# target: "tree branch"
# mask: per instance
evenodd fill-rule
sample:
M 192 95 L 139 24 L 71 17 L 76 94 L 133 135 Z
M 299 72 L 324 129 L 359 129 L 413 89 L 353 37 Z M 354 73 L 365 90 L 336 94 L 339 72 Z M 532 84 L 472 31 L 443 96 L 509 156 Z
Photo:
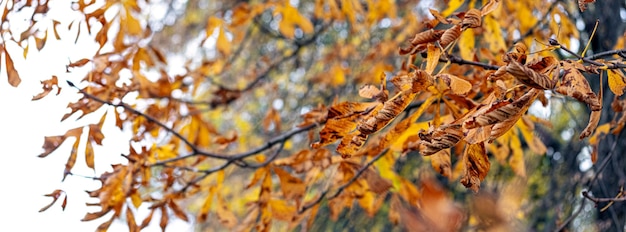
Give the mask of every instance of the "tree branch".
M 374 157 L 358 170 L 352 178 L 348 181 L 342 185 L 338 187 L 335 193 L 327 197 L 326 199 L 329 200 L 333 199 L 339 196 L 346 188 L 357 180 L 369 167 L 383 156 L 389 151 L 389 148 L 386 148 Z M 300 209 L 298 211 L 300 214 L 304 212 L 318 204 L 325 198 L 325 196 L 329 194 L 330 188 L 328 188 L 321 193 L 319 197 L 312 202 L 304 206 Z

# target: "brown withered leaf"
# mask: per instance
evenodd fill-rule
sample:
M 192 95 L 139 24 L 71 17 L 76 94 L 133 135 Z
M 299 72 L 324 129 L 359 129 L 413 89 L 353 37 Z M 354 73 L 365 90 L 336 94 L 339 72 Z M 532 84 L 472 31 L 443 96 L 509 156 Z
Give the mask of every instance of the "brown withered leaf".
M 506 66 L 506 71 L 515 77 L 519 81 L 524 84 L 530 87 L 540 89 L 552 89 L 556 86 L 557 78 L 551 79 L 550 76 L 532 69 L 532 68 L 526 66 L 510 57 L 509 63 Z M 553 59 L 547 58 L 548 61 Z
M 439 23 L 448 24 L 451 22 L 445 17 L 438 11 L 434 9 L 429 9 L 429 11 Z
M 464 173 L 461 179 L 461 183 L 466 187 L 471 189 L 476 193 L 480 188 L 480 183 L 486 176 L 490 168 L 490 164 L 485 148 L 484 143 L 479 143 L 477 144 L 471 144 L 467 146 L 463 158 L 463 162 L 465 166 Z
M 462 30 L 466 30 L 468 28 L 477 28 L 481 26 L 482 24 L 482 14 L 480 10 L 476 9 L 469 9 L 465 14 L 463 19 L 461 23 L 461 26 Z
M 357 129 L 359 131 L 365 135 L 368 135 L 378 131 L 385 127 L 387 125 L 400 114 L 410 103 L 415 98 L 416 94 L 411 91 L 402 91 L 395 95 L 394 97 L 383 103 L 382 107 L 378 111 L 379 106 L 369 114 L 358 124 Z
M 56 95 L 60 94 L 61 89 L 58 85 L 58 81 L 57 76 L 53 75 L 52 78 L 47 80 L 41 81 L 43 91 L 32 98 L 33 102 L 34 100 L 38 100 L 48 95 L 52 90 L 55 85 L 57 87 L 57 91 Z
M 175 216 L 184 221 L 188 222 L 189 220 L 187 214 L 175 203 L 173 199 L 169 198 L 167 202 L 168 207 L 173 211 Z
M 462 31 L 461 28 L 461 24 L 457 24 L 452 27 L 446 30 L 445 31 L 442 35 L 439 41 L 441 47 L 445 49 L 446 47 L 457 39 L 458 39 Z
M 537 89 L 531 89 L 531 90 L 518 99 L 514 101 L 506 101 L 496 102 L 492 103 L 490 107 L 485 111 L 480 110 L 475 112 L 473 116 L 469 117 L 464 123 L 465 128 L 470 129 L 475 128 L 481 126 L 485 126 L 494 124 L 505 121 L 511 118 L 518 118 L 525 112 L 536 97 L 541 91 Z
M 420 142 L 420 153 L 425 156 L 433 155 L 441 150 L 449 148 L 455 145 L 465 136 L 462 130 L 461 124 L 446 124 L 434 129 L 433 125 L 429 130 L 429 132 L 425 133 L 421 130 L 418 134 L 421 140 Z
M 599 100 L 597 95 L 592 91 L 588 82 L 581 72 L 580 72 L 576 66 L 575 61 L 566 60 L 561 62 L 563 69 L 564 75 L 563 75 L 561 84 L 557 87 L 556 92 L 560 93 L 564 95 L 572 97 L 578 100 L 578 101 L 586 103 L 592 111 L 596 111 L 601 110 L 602 106 Z
M 519 119 L 521 115 L 521 114 L 514 117 L 508 118 L 507 120 L 497 123 L 496 124 L 492 126 L 488 141 L 490 143 L 494 141 L 496 139 L 503 135 L 513 127 Z
M 444 30 L 428 30 L 416 34 L 412 40 L 410 41 L 413 46 L 421 45 L 422 44 L 434 42 L 440 39 L 440 37 L 444 34 Z
M 426 71 L 420 69 L 407 73 L 403 72 L 395 76 L 391 80 L 392 84 L 401 91 L 405 91 L 410 90 L 414 93 L 417 93 L 421 91 L 426 90 L 429 86 L 433 85 L 434 81 L 433 77 L 429 75 Z
M 595 130 L 600 120 L 601 114 L 601 110 L 591 111 L 590 118 L 588 124 L 584 130 L 581 133 L 579 137 L 581 140 L 591 135 Z
M 357 119 L 363 115 L 361 114 L 368 114 L 376 107 L 381 104 L 377 102 L 366 103 L 345 102 L 332 106 L 328 111 L 327 121 L 323 129 L 319 133 L 321 140 L 311 145 L 314 148 L 318 148 L 333 143 L 338 140 L 351 133 L 357 127 Z

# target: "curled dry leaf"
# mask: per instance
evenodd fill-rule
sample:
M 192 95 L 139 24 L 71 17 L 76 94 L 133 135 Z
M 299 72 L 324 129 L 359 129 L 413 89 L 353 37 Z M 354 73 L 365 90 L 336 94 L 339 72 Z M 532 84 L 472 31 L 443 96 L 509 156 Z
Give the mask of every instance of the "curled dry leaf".
M 601 114 L 601 110 L 591 111 L 590 118 L 588 124 L 584 130 L 581 133 L 579 137 L 581 139 L 583 139 L 587 137 L 593 133 L 597 126 L 600 120 Z
M 461 183 L 466 187 L 471 189 L 476 193 L 480 188 L 480 183 L 486 176 L 490 168 L 490 163 L 483 143 L 479 143 L 477 144 L 471 144 L 467 146 L 463 157 L 464 169 L 464 173 L 461 179 Z
M 442 15 L 441 14 L 440 12 L 434 9 L 429 9 L 429 11 L 435 18 L 438 22 L 445 24 L 449 24 L 451 22 Z
M 481 26 L 482 24 L 482 14 L 480 10 L 476 9 L 471 9 L 466 12 L 461 24 L 461 26 L 462 30 L 466 30 L 468 28 L 476 28 Z
M 436 130 L 431 125 L 429 132 L 425 133 L 421 130 L 418 134 L 421 140 L 420 142 L 420 153 L 425 156 L 433 155 L 441 150 L 449 148 L 455 145 L 465 136 L 462 130 L 461 124 L 448 124 L 440 126 Z
M 401 54 L 399 55 L 415 54 L 422 51 L 426 48 L 426 44 L 429 43 L 439 40 L 444 33 L 444 30 L 431 30 L 424 31 L 416 34 L 412 40 L 411 41 L 410 40 L 411 44 L 408 48 L 401 48 L 399 53 Z
M 515 77 L 519 81 L 524 84 L 530 87 L 540 89 L 552 89 L 556 86 L 557 78 L 551 79 L 550 76 L 532 69 L 532 68 L 526 66 L 511 57 L 506 67 L 506 71 Z M 551 72 L 553 69 L 551 70 L 541 70 L 544 71 Z M 551 61 L 553 59 L 546 59 Z M 545 68 L 548 69 L 548 67 Z
M 563 68 L 564 74 L 562 78 L 562 83 L 557 87 L 556 92 L 572 97 L 580 101 L 585 103 L 589 106 L 592 111 L 596 111 L 601 110 L 602 106 L 599 100 L 597 95 L 592 91 L 588 82 L 581 72 L 578 69 L 574 63 L 574 61 L 566 60 L 561 62 Z
M 401 91 L 406 91 L 411 90 L 411 92 L 416 93 L 425 90 L 430 86 L 432 86 L 434 81 L 432 76 L 427 73 L 426 71 L 422 70 L 416 70 L 408 73 L 404 73 L 394 76 L 391 80 L 392 84 Z
M 461 24 L 457 24 L 452 27 L 446 30 L 445 31 L 441 37 L 439 41 L 441 47 L 446 48 L 446 47 L 457 39 L 458 39 L 462 31 L 461 28 Z
M 518 99 L 514 101 L 501 101 L 492 103 L 489 108 L 486 108 L 486 110 L 478 110 L 464 122 L 465 128 L 470 129 L 482 126 L 490 125 L 505 121 L 511 118 L 515 118 L 518 119 L 528 108 L 537 95 L 541 92 L 541 90 L 535 89 L 531 89 L 530 91 Z

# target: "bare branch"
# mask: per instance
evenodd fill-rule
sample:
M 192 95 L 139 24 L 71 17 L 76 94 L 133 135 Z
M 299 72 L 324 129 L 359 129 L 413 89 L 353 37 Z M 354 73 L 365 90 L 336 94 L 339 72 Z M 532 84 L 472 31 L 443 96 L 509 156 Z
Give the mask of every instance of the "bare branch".
M 352 178 L 348 181 L 342 185 L 338 187 L 334 194 L 328 196 L 326 199 L 330 200 L 339 196 L 346 188 L 357 180 L 369 167 L 383 156 L 389 151 L 389 148 L 386 148 L 374 157 L 358 170 Z M 325 196 L 329 194 L 330 188 L 323 191 L 318 198 L 317 198 L 312 202 L 304 206 L 298 211 L 300 214 L 304 212 L 318 204 L 325 198 Z

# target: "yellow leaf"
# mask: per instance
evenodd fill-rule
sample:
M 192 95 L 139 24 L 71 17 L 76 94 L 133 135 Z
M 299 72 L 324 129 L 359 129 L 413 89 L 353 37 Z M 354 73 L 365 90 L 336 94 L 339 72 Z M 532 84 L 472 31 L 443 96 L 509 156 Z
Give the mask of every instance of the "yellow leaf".
M 489 50 L 496 53 L 506 50 L 506 47 L 499 22 L 490 15 L 484 18 L 484 25 L 485 31 L 484 38 L 486 43 L 489 44 Z
M 296 8 L 290 5 L 288 0 L 285 5 L 277 8 L 276 14 L 281 14 L 282 18 L 279 24 L 279 31 L 286 37 L 293 40 L 295 33 L 295 26 L 298 26 L 305 34 L 310 33 L 314 31 L 313 25 L 309 19 L 301 15 Z
M 429 43 L 427 46 L 427 62 L 425 70 L 427 74 L 431 75 L 439 62 L 439 59 L 441 55 L 441 50 L 433 44 Z
M 442 13 L 443 16 L 446 17 L 450 15 L 460 7 L 465 1 L 463 0 L 450 0 L 448 3 L 448 8 L 445 9 Z
M 533 132 L 534 124 L 525 116 L 515 124 L 518 127 L 528 146 L 534 153 L 539 154 L 545 154 L 547 150 L 547 149 L 541 140 L 535 136 Z
M 626 82 L 625 77 L 621 70 L 617 69 L 610 69 L 608 70 L 607 71 L 608 81 L 609 87 L 614 94 L 618 96 L 622 96 L 624 92 L 624 88 L 626 88 Z
M 230 55 L 231 51 L 231 44 L 226 35 L 226 33 L 223 26 L 219 28 L 219 34 L 217 40 L 217 47 L 220 52 L 226 56 Z
M 601 137 L 604 133 L 604 135 L 608 134 L 611 127 L 610 123 L 605 123 L 605 124 L 598 126 L 593 135 L 594 136 L 591 136 L 589 140 L 589 144 L 598 144 L 599 142 L 599 137 Z
M 207 197 L 206 197 L 202 206 L 198 214 L 198 221 L 202 221 L 200 222 L 206 221 L 207 218 L 212 205 L 213 199 L 215 192 L 216 189 L 215 186 L 211 186 L 209 189 Z
M 523 151 L 520 140 L 518 136 L 511 136 L 510 139 L 510 148 L 512 152 L 512 153 L 509 160 L 509 164 L 515 174 L 522 177 L 526 177 L 525 162 L 524 163 Z
M 459 48 L 461 57 L 466 60 L 474 60 L 475 38 L 474 31 L 475 30 L 471 29 L 470 30 L 466 30 L 463 34 L 462 32 L 459 42 Z
M 291 221 L 296 214 L 297 213 L 296 208 L 296 207 L 292 205 L 288 205 L 284 200 L 277 200 L 273 199 L 268 202 L 268 204 L 271 210 L 272 217 L 278 220 L 287 221 Z

